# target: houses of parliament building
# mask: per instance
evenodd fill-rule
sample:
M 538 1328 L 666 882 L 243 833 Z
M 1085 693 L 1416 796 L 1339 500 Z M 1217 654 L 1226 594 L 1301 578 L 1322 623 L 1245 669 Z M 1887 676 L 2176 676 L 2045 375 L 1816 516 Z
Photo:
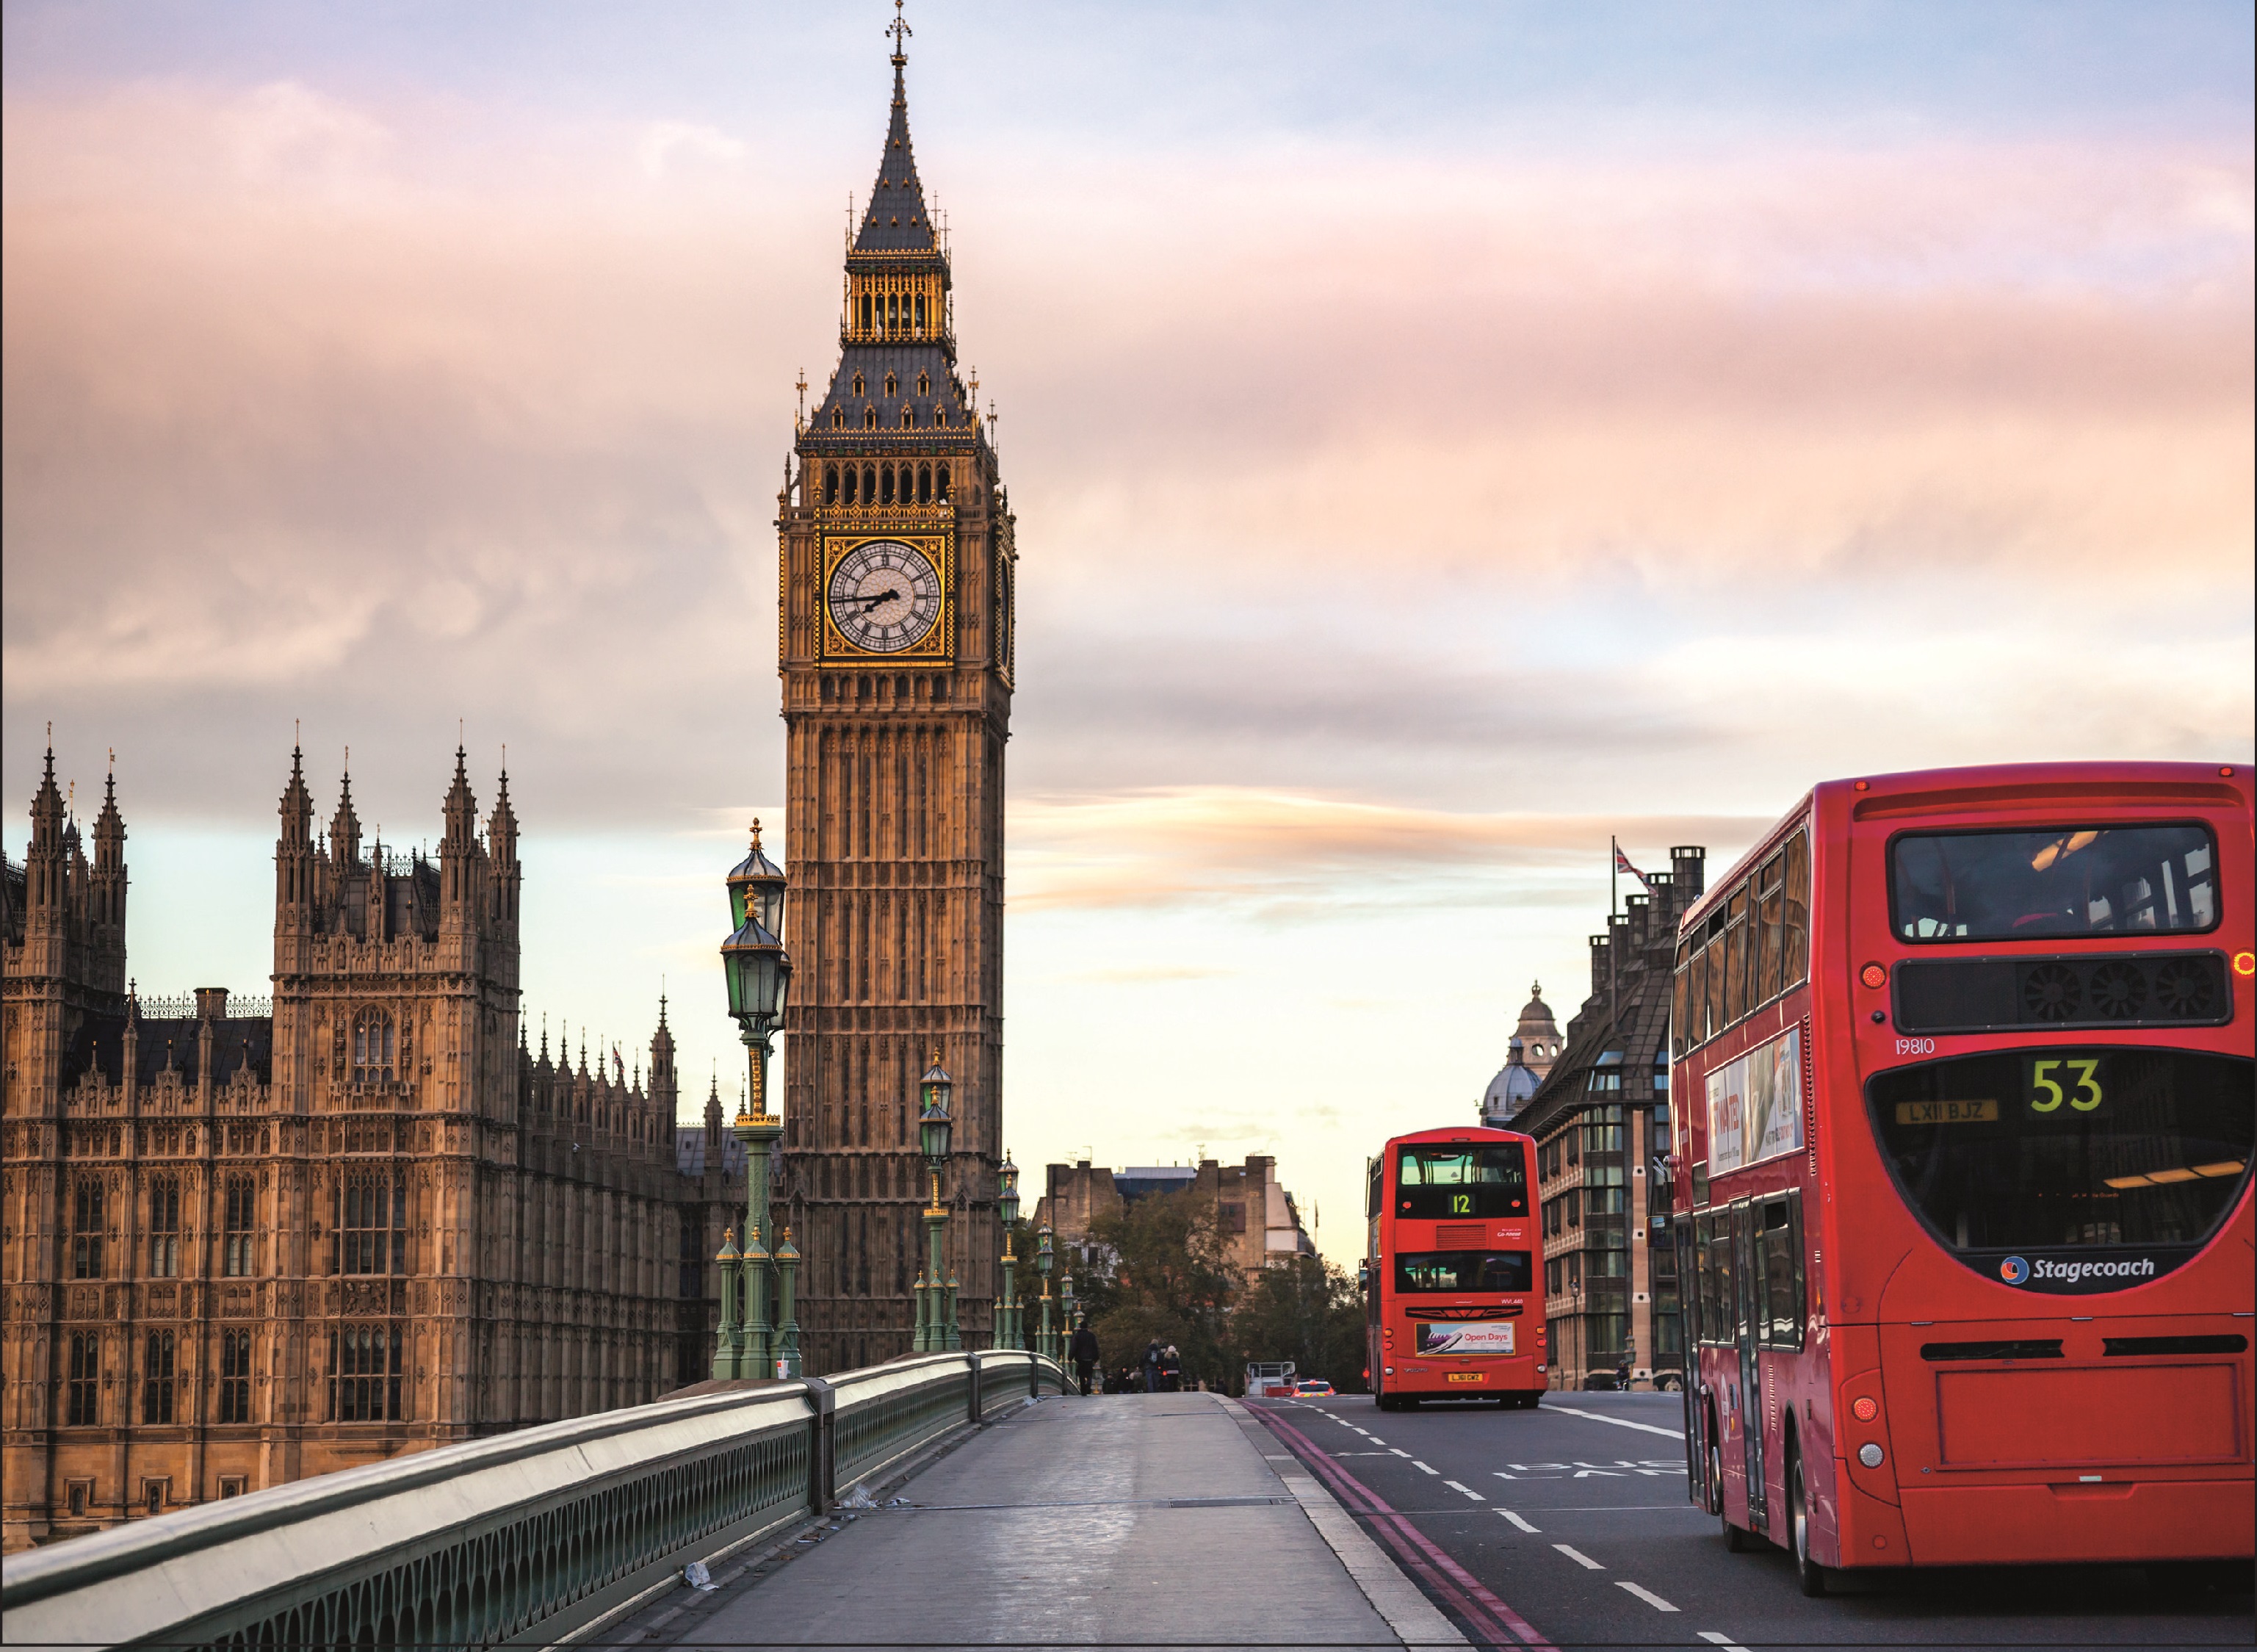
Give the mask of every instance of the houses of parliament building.
M 4 866 L 4 1106 L 0 1106 L 0 1289 L 6 1305 L 0 1414 L 8 1549 L 481 1434 L 648 1400 L 698 1377 L 711 1355 L 706 1258 L 740 1189 L 676 1141 L 677 1078 L 662 1000 L 644 1073 L 529 1047 L 519 999 L 520 834 L 504 775 L 482 828 L 459 751 L 435 860 L 364 842 L 346 779 L 324 835 L 296 753 L 279 805 L 271 1001 L 208 988 L 175 1001 L 138 997 L 128 975 L 126 831 L 111 780 L 88 838 L 67 815 L 49 752 L 24 863 Z

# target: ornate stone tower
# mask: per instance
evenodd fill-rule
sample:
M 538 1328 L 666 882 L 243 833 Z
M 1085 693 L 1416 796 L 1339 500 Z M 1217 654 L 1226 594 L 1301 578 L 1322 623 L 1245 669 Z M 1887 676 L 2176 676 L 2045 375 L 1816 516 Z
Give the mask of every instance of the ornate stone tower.
M 970 386 L 958 375 L 949 253 L 929 210 L 913 160 L 897 24 L 892 106 L 874 185 L 846 246 L 840 360 L 812 418 L 803 415 L 781 504 L 780 669 L 788 742 L 787 941 L 796 968 L 785 1022 L 785 1137 L 776 1192 L 809 1263 L 800 1308 L 810 1372 L 856 1366 L 908 1351 L 924 1181 L 917 1168 L 917 1079 L 936 1054 L 955 1080 L 956 1129 L 943 1195 L 953 1212 L 947 1236 L 967 1344 L 983 1345 L 989 1331 L 998 1241 L 992 1195 L 1001 1145 L 1003 772 L 1012 684 L 1013 518 Z

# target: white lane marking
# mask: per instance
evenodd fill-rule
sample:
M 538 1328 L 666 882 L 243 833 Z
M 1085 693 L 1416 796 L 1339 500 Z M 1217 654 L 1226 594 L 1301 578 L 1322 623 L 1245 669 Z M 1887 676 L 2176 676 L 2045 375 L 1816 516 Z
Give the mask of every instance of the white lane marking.
M 1576 1562 L 1584 1568 L 1591 1570 L 1603 1570 L 1602 1563 L 1592 1559 L 1577 1549 L 1565 1543 L 1556 1543 L 1553 1546 L 1558 1551 Z
M 1438 1471 L 1423 1462 L 1412 1459 L 1413 1465 L 1430 1475 L 1438 1476 Z
M 1522 1531 L 1532 1534 L 1539 1533 L 1539 1529 L 1512 1511 L 1500 1507 L 1495 1511 Z
M 1698 1632 L 1700 1638 L 1728 1652 L 1747 1652 L 1746 1648 L 1738 1645 L 1720 1632 L 1711 1631 Z
M 1398 1448 L 1387 1448 L 1390 1454 L 1402 1457 L 1407 1458 L 1411 1456 L 1407 1451 Z
M 1445 1485 L 1477 1502 L 1487 1501 L 1482 1494 L 1454 1480 L 1446 1480 Z
M 1680 1610 L 1671 1603 L 1633 1582 L 1617 1579 L 1617 1586 L 1642 1599 L 1659 1612 L 1675 1613 Z
M 1546 1404 L 1543 1409 L 1569 1414 L 1680 1440 L 1685 1438 L 1681 1431 L 1610 1416 L 1568 1407 Z

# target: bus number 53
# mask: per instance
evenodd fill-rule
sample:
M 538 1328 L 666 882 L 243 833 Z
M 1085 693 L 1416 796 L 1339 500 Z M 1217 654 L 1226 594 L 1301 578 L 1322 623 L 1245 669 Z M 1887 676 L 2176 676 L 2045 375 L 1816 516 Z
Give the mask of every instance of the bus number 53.
M 2029 1107 L 2032 1111 L 2048 1114 L 2060 1109 L 2065 1099 L 2071 1110 L 2089 1113 L 2099 1108 L 2105 1096 L 2096 1077 L 2098 1060 L 2050 1059 L 2034 1061 L 2031 1067 Z M 2076 1074 L 2071 1088 L 2065 1092 L 2062 1081 L 2052 1076 L 2055 1072 L 2065 1069 Z

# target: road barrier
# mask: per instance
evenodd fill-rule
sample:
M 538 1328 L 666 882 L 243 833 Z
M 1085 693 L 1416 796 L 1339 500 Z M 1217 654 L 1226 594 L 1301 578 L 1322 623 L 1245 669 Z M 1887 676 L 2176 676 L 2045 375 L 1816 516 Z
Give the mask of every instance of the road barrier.
M 0 1564 L 0 1646 L 287 1648 L 341 1645 L 364 1648 L 555 1645 L 669 1587 L 691 1561 L 711 1564 L 832 1505 L 841 1489 L 881 1478 L 945 1436 L 1045 1393 L 1065 1393 L 1068 1379 L 1055 1362 L 1022 1351 L 925 1355 L 863 1371 L 657 1402 L 446 1447 L 145 1520 L 9 1557 Z

